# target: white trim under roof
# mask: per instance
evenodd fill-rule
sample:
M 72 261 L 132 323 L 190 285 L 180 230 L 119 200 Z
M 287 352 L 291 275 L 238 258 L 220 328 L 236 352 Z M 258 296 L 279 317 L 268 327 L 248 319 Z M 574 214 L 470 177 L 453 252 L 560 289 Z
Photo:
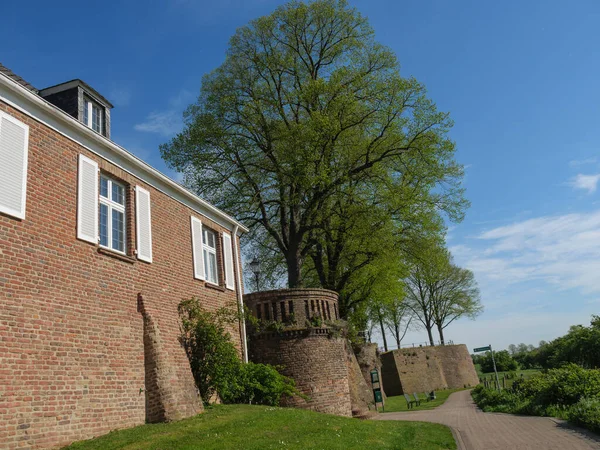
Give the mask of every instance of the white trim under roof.
M 12 106 L 27 115 L 40 122 L 99 156 L 107 160 L 161 192 L 227 229 L 231 230 L 238 226 L 241 234 L 249 231 L 246 227 L 230 216 L 177 183 L 125 149 L 89 128 L 74 118 L 0 72 L 0 100 Z

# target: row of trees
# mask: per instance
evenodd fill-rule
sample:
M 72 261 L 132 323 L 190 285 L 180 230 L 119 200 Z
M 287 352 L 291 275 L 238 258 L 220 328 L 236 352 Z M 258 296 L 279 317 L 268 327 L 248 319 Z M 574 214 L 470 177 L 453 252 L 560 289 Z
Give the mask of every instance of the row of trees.
M 409 329 L 423 329 L 427 332 L 430 345 L 434 345 L 434 329 L 438 332 L 440 344 L 445 345 L 444 330 L 457 319 L 463 317 L 475 318 L 483 310 L 479 297 L 479 291 L 473 273 L 469 270 L 459 267 L 453 263 L 451 255 L 446 249 L 439 247 L 428 247 L 426 251 L 413 258 L 409 263 L 409 274 L 402 282 L 403 296 L 381 298 L 368 304 L 369 335 L 373 332 L 374 327 L 378 326 L 383 339 L 384 349 L 388 349 L 386 334 L 391 333 L 397 347 L 400 348 L 402 340 Z
M 537 347 L 523 344 L 509 346 L 508 350 L 521 368 L 557 368 L 569 363 L 573 363 L 587 369 L 600 368 L 600 316 L 593 316 L 589 326 L 579 325 L 571 326 L 568 333 L 550 342 L 541 341 Z
M 586 369 L 593 369 L 600 368 L 600 316 L 592 316 L 590 326 L 577 325 L 571 326 L 568 333 L 550 342 L 540 341 L 537 347 L 522 343 L 517 345 L 513 344 L 509 345 L 507 350 L 495 352 L 496 363 L 499 370 L 506 371 L 519 369 L 550 369 L 559 368 L 567 364 L 576 364 Z M 490 354 L 480 354 L 471 356 L 475 364 L 480 364 L 482 372 L 492 372 L 493 368 Z
M 445 221 L 460 222 L 468 205 L 462 187 L 463 167 L 454 160 L 455 144 L 447 137 L 453 121 L 427 97 L 425 87 L 413 78 L 401 77 L 399 62 L 391 50 L 377 42 L 366 18 L 344 0 L 317 0 L 308 3 L 293 1 L 239 29 L 232 38 L 224 63 L 203 79 L 200 96 L 185 112 L 185 130 L 160 148 L 163 158 L 173 168 L 184 173 L 187 186 L 248 225 L 251 234 L 245 251 L 260 258 L 266 278 L 265 286 L 322 287 L 340 294 L 340 315 L 364 330 L 379 307 L 394 324 L 394 337 L 399 341 L 408 322 L 406 311 L 425 327 L 433 343 L 432 330 L 436 327 L 443 341 L 443 329 L 463 314 L 474 315 L 480 309 L 472 273 L 456 267 L 444 247 Z

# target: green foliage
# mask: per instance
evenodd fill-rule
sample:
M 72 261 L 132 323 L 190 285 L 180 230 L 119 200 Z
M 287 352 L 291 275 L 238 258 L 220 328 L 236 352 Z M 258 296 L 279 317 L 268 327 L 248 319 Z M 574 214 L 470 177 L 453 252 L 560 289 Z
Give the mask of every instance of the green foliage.
M 234 323 L 237 319 L 231 309 L 222 308 L 215 312 L 208 311 L 201 307 L 199 302 L 195 297 L 181 302 L 178 307 L 181 324 L 181 340 L 190 361 L 192 372 L 204 403 L 208 403 L 217 390 L 220 395 L 238 389 L 237 381 L 240 364 L 239 356 L 226 329 L 226 325 Z
M 222 393 L 219 391 L 221 399 L 224 403 L 240 403 L 270 405 L 279 405 L 280 399 L 285 396 L 299 395 L 292 380 L 281 375 L 275 367 L 269 365 L 250 363 L 240 365 L 237 375 L 235 389 L 230 389 Z
M 171 167 L 186 173 L 185 182 L 198 193 L 244 221 L 270 272 L 286 271 L 289 287 L 314 286 L 329 288 L 340 293 L 340 313 L 345 319 L 374 294 L 376 289 L 389 281 L 396 284 L 403 273 L 402 253 L 418 237 L 443 234 L 444 224 L 441 214 L 456 222 L 462 219 L 466 205 L 461 184 L 464 169 L 454 160 L 455 146 L 447 134 L 453 125 L 447 113 L 439 112 L 418 80 L 401 77 L 397 58 L 391 50 L 377 42 L 367 19 L 343 0 L 318 0 L 309 2 L 292 1 L 238 29 L 230 41 L 225 62 L 203 78 L 200 98 L 185 112 L 185 129 L 170 142 L 161 146 L 162 156 Z
M 526 379 L 517 379 L 510 389 L 499 392 L 494 389 L 487 389 L 480 385 L 472 391 L 473 398 L 479 407 L 487 411 L 558 417 L 567 419 L 572 422 L 596 431 L 600 430 L 600 371 L 587 369 L 571 364 L 559 369 L 552 369 Z
M 571 327 L 567 334 L 550 342 L 542 341 L 537 348 L 523 344 L 509 346 L 509 349 L 522 368 L 558 368 L 567 363 L 574 363 L 586 368 L 600 368 L 600 316 L 592 316 L 590 326 L 575 325 Z
M 600 433 L 600 398 L 583 398 L 569 410 L 567 416 L 568 420 L 573 423 L 591 430 Z
M 473 319 L 483 311 L 478 287 L 474 275 L 470 270 L 461 268 L 454 264 L 450 253 L 441 242 L 428 242 L 418 248 L 410 262 L 410 271 L 405 281 L 407 305 L 428 333 L 430 345 L 434 345 L 433 328 L 437 328 L 441 343 L 445 343 L 444 329 L 456 320 L 462 317 L 467 317 Z
M 293 380 L 282 375 L 273 366 L 251 363 L 243 364 L 226 328 L 239 320 L 237 313 L 232 308 L 222 308 L 212 313 L 202 308 L 197 298 L 181 301 L 178 307 L 181 324 L 181 340 L 190 361 L 192 372 L 204 403 L 207 405 L 216 392 L 224 403 L 252 403 L 272 405 L 278 405 L 282 396 L 298 394 Z
M 501 372 L 510 371 L 515 371 L 519 368 L 516 360 L 511 357 L 508 351 L 504 350 L 500 351 L 495 351 L 494 356 L 496 364 L 497 371 Z M 491 352 L 486 352 L 485 354 L 481 355 L 477 359 L 477 364 L 481 364 L 481 371 L 485 373 L 489 373 L 494 372 L 492 357 Z

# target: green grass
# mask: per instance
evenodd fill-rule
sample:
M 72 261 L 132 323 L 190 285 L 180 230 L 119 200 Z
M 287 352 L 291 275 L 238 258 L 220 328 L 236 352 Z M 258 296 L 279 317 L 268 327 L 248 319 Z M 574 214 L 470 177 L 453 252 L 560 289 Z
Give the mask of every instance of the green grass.
M 426 401 L 426 397 L 424 393 L 419 394 L 421 401 L 421 406 L 413 406 L 410 411 L 426 410 L 435 408 L 443 404 L 452 393 L 453 393 L 464 389 L 448 389 L 446 390 L 436 391 L 436 399 L 429 402 Z M 405 398 L 402 394 L 401 396 L 387 397 L 385 404 L 385 412 L 396 412 L 409 411 Z M 410 397 L 414 400 L 412 393 Z
M 329 415 L 298 409 L 243 405 L 220 405 L 209 408 L 204 414 L 174 423 L 145 425 L 125 430 L 115 431 L 93 440 L 77 442 L 66 448 L 70 450 L 119 449 L 137 450 L 142 449 L 166 450 L 219 449 L 361 449 L 367 448 L 388 449 L 424 449 L 428 450 L 447 449 L 456 449 L 456 445 L 449 428 L 441 425 L 420 422 L 366 421 Z

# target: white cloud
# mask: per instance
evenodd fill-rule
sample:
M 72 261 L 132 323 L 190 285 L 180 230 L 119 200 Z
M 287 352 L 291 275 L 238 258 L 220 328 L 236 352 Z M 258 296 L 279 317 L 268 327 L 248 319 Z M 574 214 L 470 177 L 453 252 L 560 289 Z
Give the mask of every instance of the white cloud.
M 573 160 L 569 162 L 569 166 L 574 167 L 576 167 L 584 165 L 594 164 L 599 160 L 595 157 L 590 157 L 592 158 L 588 158 L 580 160 Z
M 148 114 L 145 121 L 134 126 L 135 130 L 144 132 L 157 133 L 166 136 L 170 136 L 179 132 L 183 127 L 182 113 L 184 108 L 193 101 L 193 95 L 190 91 L 183 89 L 176 95 L 168 100 L 169 107 L 162 111 L 154 111 Z
M 144 132 L 157 133 L 165 136 L 169 136 L 175 134 L 181 130 L 182 126 L 182 121 L 180 115 L 174 110 L 166 110 L 168 111 L 156 112 L 151 112 L 147 117 L 145 121 L 134 126 L 135 130 Z
M 472 246 L 463 245 L 450 248 L 457 261 L 474 271 L 480 282 L 492 285 L 497 282 L 496 288 L 523 282 L 540 281 L 552 286 L 554 290 L 576 289 L 582 294 L 600 293 L 600 232 L 600 210 L 589 213 L 583 213 L 535 218 L 492 229 L 479 234 Z
M 573 187 L 573 188 L 587 190 L 590 194 L 596 191 L 597 187 L 598 181 L 600 181 L 600 174 L 588 175 L 578 174 L 571 180 L 567 183 Z

